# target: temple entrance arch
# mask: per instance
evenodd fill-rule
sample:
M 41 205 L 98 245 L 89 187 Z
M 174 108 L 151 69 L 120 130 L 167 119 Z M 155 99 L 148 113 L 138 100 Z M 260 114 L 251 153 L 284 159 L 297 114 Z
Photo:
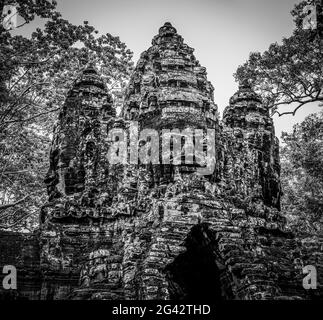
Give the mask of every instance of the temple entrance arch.
M 233 294 L 231 288 L 229 276 L 226 269 L 222 263 L 221 259 L 216 252 L 216 241 L 215 232 L 209 229 L 207 223 L 202 223 L 193 227 L 187 237 L 185 243 L 187 250 L 176 257 L 173 262 L 166 266 L 164 270 L 169 286 L 169 298 L 179 300 L 187 300 L 191 299 L 207 301 L 217 301 L 233 299 Z

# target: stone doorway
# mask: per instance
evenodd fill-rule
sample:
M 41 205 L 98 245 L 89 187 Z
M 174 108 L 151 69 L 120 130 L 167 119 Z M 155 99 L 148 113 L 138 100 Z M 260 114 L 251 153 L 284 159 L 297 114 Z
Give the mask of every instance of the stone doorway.
M 165 268 L 166 279 L 168 280 L 169 288 L 169 298 L 177 300 L 191 300 L 189 299 L 208 301 L 219 301 L 233 298 L 233 296 L 226 270 L 220 261 L 216 253 L 216 243 L 215 232 L 210 230 L 207 224 L 200 224 L 193 227 L 191 231 L 188 235 L 185 244 L 187 251 L 177 256 L 174 261 Z

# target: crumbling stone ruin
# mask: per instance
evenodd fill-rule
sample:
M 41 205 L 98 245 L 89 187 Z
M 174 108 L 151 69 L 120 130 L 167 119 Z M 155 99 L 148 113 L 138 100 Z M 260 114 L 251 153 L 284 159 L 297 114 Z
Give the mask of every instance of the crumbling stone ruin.
M 314 237 L 301 238 L 286 228 L 286 221 L 280 209 L 280 177 L 279 148 L 272 120 L 260 97 L 252 90 L 247 81 L 241 84 L 238 91 L 233 95 L 221 121 L 214 101 L 212 84 L 207 80 L 206 69 L 200 65 L 193 54 L 194 50 L 188 46 L 170 23 L 165 23 L 152 41 L 152 46 L 142 53 L 127 88 L 121 113 L 117 117 L 112 99 L 94 66 L 90 64 L 76 80 L 60 112 L 50 153 L 50 167 L 45 180 L 49 197 L 40 214 L 40 229 L 35 235 L 19 236 L 9 233 L 0 233 L 1 264 L 13 264 L 18 266 L 18 289 L 16 298 L 41 299 L 179 299 L 202 298 L 215 300 L 236 299 L 307 299 L 322 296 L 322 238 Z M 215 156 L 211 170 L 202 175 L 197 172 L 204 166 L 198 154 L 186 147 L 187 154 L 172 152 L 175 144 L 183 146 L 191 140 L 195 143 L 202 140 L 202 155 L 211 147 Z M 148 132 L 153 128 L 156 136 L 138 137 L 138 148 L 159 161 L 145 163 L 130 155 L 132 139 L 139 132 Z M 310 264 L 317 268 L 318 282 L 317 290 L 304 290 L 302 282 L 304 275 L 301 268 Z M 112 162 L 109 154 L 118 142 L 124 148 L 126 161 Z M 207 145 L 205 133 L 208 129 L 215 133 L 212 146 Z M 165 156 L 163 137 L 169 135 L 170 152 Z

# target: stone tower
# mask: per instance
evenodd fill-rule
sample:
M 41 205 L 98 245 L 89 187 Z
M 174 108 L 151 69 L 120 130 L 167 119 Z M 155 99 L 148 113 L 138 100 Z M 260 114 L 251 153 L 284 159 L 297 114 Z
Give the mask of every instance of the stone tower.
M 50 200 L 83 192 L 86 190 L 91 194 L 97 193 L 96 186 L 100 171 L 98 166 L 99 162 L 99 154 L 102 153 L 102 141 L 104 137 L 103 127 L 111 118 L 115 117 L 115 111 L 112 107 L 112 99 L 106 92 L 105 86 L 102 80 L 97 73 L 93 65 L 90 64 L 75 81 L 73 88 L 69 91 L 64 105 L 60 112 L 58 123 L 54 130 L 54 138 L 50 154 L 50 167 L 47 175 L 45 181 L 47 185 Z
M 273 121 L 269 114 L 269 110 L 262 105 L 261 98 L 251 88 L 246 80 L 239 86 L 239 90 L 231 97 L 229 106 L 224 110 L 223 121 L 226 127 L 225 131 L 232 131 L 235 137 L 234 141 L 245 141 L 250 151 L 248 158 L 253 162 L 252 166 L 254 170 L 253 174 L 249 176 L 251 184 L 247 186 L 255 191 L 254 184 L 257 183 L 261 186 L 261 192 L 260 196 L 266 205 L 280 209 L 280 177 L 279 150 L 278 140 L 275 136 Z

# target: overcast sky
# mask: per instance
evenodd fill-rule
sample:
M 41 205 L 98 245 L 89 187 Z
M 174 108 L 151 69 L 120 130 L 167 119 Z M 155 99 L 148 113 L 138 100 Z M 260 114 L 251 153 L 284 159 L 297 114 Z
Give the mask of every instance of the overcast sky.
M 280 42 L 282 37 L 291 35 L 294 25 L 290 12 L 299 0 L 112 0 L 58 0 L 58 8 L 65 18 L 76 24 L 81 24 L 85 19 L 101 33 L 110 33 L 118 36 L 134 53 L 134 63 L 138 60 L 140 53 L 148 48 L 154 35 L 158 34 L 158 29 L 167 21 L 171 22 L 187 44 L 195 49 L 195 55 L 202 65 L 207 68 L 208 78 L 215 88 L 215 101 L 218 105 L 221 115 L 230 98 L 237 89 L 237 84 L 234 80 L 233 74 L 238 66 L 246 61 L 251 51 L 257 51 L 264 52 L 272 42 Z M 280 137 L 282 130 L 290 131 L 293 124 L 299 122 L 307 115 L 321 109 L 315 105 L 306 105 L 298 111 L 295 117 L 288 115 L 279 118 L 275 116 L 276 135 Z M 26 28 L 35 28 L 32 24 Z

